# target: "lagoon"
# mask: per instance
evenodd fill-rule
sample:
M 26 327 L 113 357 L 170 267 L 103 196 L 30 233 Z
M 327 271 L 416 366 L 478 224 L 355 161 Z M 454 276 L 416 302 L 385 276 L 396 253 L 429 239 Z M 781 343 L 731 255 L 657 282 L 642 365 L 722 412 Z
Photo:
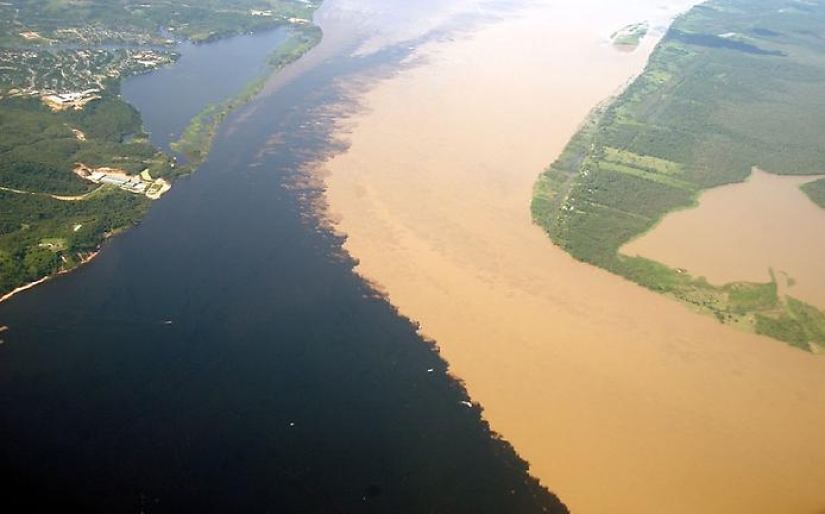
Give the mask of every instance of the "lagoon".
M 825 264 L 822 258 L 825 253 L 825 211 L 810 200 L 799 188 L 802 184 L 816 180 L 816 176 L 779 176 L 755 168 L 746 182 L 719 187 L 702 194 L 695 208 L 669 214 L 651 231 L 623 247 L 621 252 L 630 255 L 641 255 L 664 263 L 672 267 L 685 269 L 693 275 L 706 277 L 711 283 L 719 285 L 737 281 L 768 282 L 775 278 L 783 292 L 825 310 Z

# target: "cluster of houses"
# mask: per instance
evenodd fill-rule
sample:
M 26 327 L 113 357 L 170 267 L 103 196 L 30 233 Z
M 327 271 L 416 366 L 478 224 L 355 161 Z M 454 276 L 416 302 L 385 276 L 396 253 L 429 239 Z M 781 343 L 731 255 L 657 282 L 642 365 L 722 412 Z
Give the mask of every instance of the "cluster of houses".
M 148 68 L 156 68 L 162 65 L 168 64 L 171 60 L 168 56 L 159 54 L 152 51 L 139 51 L 131 55 L 132 60 Z
M 154 69 L 174 61 L 174 56 L 167 53 L 162 53 L 152 50 L 130 50 L 128 58 L 119 60 L 104 66 L 100 72 L 111 77 L 116 77 L 128 74 L 139 73 Z M 52 89 L 44 89 L 36 90 L 30 89 L 29 93 L 39 95 L 42 101 L 54 111 L 60 111 L 72 108 L 79 110 L 93 100 L 100 99 L 101 87 L 98 81 L 98 88 L 92 88 L 80 91 L 56 92 Z M 75 52 L 75 57 L 81 64 L 71 64 L 81 68 L 95 56 L 87 50 L 80 50 Z M 81 73 L 75 69 L 69 75 L 75 75 Z

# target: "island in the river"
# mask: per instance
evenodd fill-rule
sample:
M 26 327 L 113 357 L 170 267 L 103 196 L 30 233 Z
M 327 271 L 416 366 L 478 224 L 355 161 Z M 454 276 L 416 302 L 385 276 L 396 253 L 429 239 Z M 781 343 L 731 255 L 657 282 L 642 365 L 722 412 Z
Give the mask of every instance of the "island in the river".
M 718 284 L 690 274 L 690 264 L 676 268 L 639 255 L 624 254 L 625 245 L 654 228 L 669 212 L 694 207 L 705 190 L 744 181 L 755 166 L 777 175 L 813 175 L 825 173 L 821 135 L 825 129 L 825 5 L 773 0 L 710 0 L 678 19 L 654 52 L 644 72 L 615 101 L 594 113 L 570 142 L 560 157 L 542 174 L 536 186 L 532 206 L 533 219 L 545 229 L 555 243 L 581 261 L 596 265 L 716 317 L 721 322 L 772 337 L 809 351 L 825 350 L 825 310 L 793 296 L 793 285 L 765 262 L 765 281 L 734 281 Z M 801 188 L 812 201 L 825 209 L 825 179 L 811 179 Z M 719 253 L 745 250 L 720 246 Z
M 192 171 L 207 155 L 217 127 L 229 111 L 253 97 L 270 73 L 298 58 L 320 40 L 320 30 L 309 21 L 320 1 L 292 0 L 242 0 L 230 3 L 212 0 L 186 5 L 166 0 L 147 2 L 128 0 L 115 6 L 62 0 L 50 2 L 0 3 L 0 172 L 0 298 L 47 277 L 70 270 L 92 258 L 105 238 L 139 222 L 153 201 L 167 191 L 175 178 Z M 281 27 L 290 27 L 290 36 L 269 58 L 264 73 L 235 97 L 209 107 L 196 117 L 172 149 L 185 155 L 187 162 L 179 165 L 174 155 L 153 146 L 143 128 L 140 114 L 120 97 L 121 80 L 131 75 L 148 72 L 178 60 L 175 43 L 182 40 L 203 43 L 238 34 Z
M 632 50 L 638 47 L 642 40 L 647 35 L 649 28 L 649 24 L 646 22 L 641 22 L 628 25 L 611 34 L 611 41 L 617 48 L 622 49 Z

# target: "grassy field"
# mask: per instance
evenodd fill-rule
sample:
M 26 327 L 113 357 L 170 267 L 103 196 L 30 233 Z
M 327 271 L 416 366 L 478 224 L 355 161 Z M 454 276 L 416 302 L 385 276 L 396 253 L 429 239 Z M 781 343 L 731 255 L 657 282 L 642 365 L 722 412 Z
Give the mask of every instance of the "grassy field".
M 538 179 L 532 204 L 533 219 L 546 230 L 555 243 L 580 260 L 602 267 L 715 316 L 719 321 L 762 333 L 802 348 L 825 344 L 822 329 L 825 313 L 792 298 L 778 298 L 775 280 L 767 284 L 736 283 L 718 286 L 644 258 L 619 255 L 618 248 L 652 228 L 666 213 L 694 206 L 699 193 L 709 188 L 745 180 L 754 165 L 776 174 L 803 175 L 825 172 L 825 49 L 825 5 L 797 2 L 790 9 L 786 0 L 711 0 L 679 18 L 653 53 L 645 71 L 612 104 L 595 112 L 559 157 Z M 802 187 L 811 199 L 825 208 L 825 180 Z

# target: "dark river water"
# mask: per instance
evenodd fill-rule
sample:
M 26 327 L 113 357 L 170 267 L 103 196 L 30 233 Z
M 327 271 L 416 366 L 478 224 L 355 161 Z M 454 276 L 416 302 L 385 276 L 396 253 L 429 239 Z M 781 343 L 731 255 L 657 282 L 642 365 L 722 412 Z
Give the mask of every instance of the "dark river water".
M 304 165 L 337 148 L 329 140 L 329 106 L 342 101 L 335 79 L 390 68 L 407 55 L 402 44 L 362 58 L 334 52 L 233 114 L 219 134 L 208 161 L 190 178 L 179 180 L 140 225 L 110 241 L 93 263 L 0 304 L 0 325 L 8 325 L 0 351 L 0 449 L 4 503 L 95 512 L 298 512 L 477 513 L 564 512 L 557 499 L 527 474 L 525 463 L 486 427 L 478 407 L 465 407 L 466 391 L 448 372 L 435 347 L 416 334 L 415 327 L 353 273 L 353 261 L 341 253 L 341 239 L 319 226 L 310 203 L 321 191 L 296 186 Z M 241 72 L 254 77 L 266 49 L 242 66 L 233 56 L 233 44 L 245 50 L 284 36 L 273 33 L 188 49 L 196 53 L 216 51 L 204 62 L 185 54 L 177 68 L 133 79 L 123 90 L 145 113 L 146 126 L 153 134 L 173 134 L 185 125 L 196 103 L 208 103 L 238 87 Z M 179 72 L 194 62 L 193 74 L 240 66 L 239 71 L 188 82 Z
M 207 106 L 220 102 L 239 93 L 245 85 L 262 73 L 266 56 L 288 37 L 287 29 L 275 30 L 222 40 L 213 43 L 197 45 L 187 42 L 181 42 L 175 50 L 181 54 L 181 58 L 174 64 L 151 73 L 129 78 L 121 87 L 122 95 L 139 109 L 153 144 L 168 150 L 168 144 L 178 139 L 190 120 Z

